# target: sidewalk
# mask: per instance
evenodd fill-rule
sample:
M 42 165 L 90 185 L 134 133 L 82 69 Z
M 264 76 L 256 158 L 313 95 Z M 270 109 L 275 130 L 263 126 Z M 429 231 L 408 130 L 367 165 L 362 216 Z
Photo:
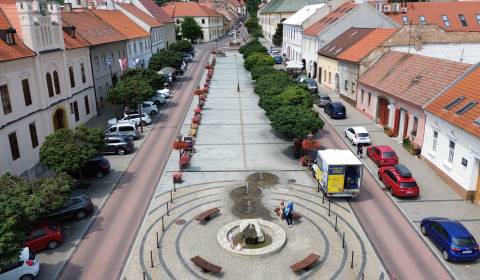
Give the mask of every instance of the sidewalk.
M 343 137 L 345 129 L 351 126 L 364 126 L 369 132 L 373 145 L 388 145 L 392 147 L 398 155 L 400 162 L 406 165 L 412 172 L 416 181 L 420 187 L 421 193 L 419 199 L 402 199 L 391 197 L 397 205 L 408 217 L 419 230 L 420 223 L 423 218 L 433 216 L 444 217 L 460 221 L 478 240 L 480 237 L 480 206 L 464 200 L 458 195 L 448 186 L 446 182 L 436 175 L 420 157 L 410 155 L 402 146 L 402 144 L 398 139 L 388 137 L 384 132 L 382 127 L 373 122 L 351 105 L 342 99 L 330 89 L 320 86 L 318 92 L 328 93 L 333 101 L 339 101 L 345 105 L 347 113 L 347 119 L 341 120 L 333 120 L 323 113 L 323 109 L 316 107 L 323 119 L 335 127 L 335 130 Z M 459 279 L 479 279 L 480 271 L 480 262 L 467 264 L 457 263 L 444 263 L 454 272 Z M 365 156 L 362 160 L 371 172 L 376 176 L 378 169 L 376 165 Z M 438 254 L 440 252 L 435 247 L 433 251 Z M 430 240 L 425 239 L 428 244 L 432 244 Z M 386 191 L 384 195 L 391 196 Z M 354 150 L 353 146 L 349 145 L 352 150 Z M 383 187 L 383 183 L 379 183 Z

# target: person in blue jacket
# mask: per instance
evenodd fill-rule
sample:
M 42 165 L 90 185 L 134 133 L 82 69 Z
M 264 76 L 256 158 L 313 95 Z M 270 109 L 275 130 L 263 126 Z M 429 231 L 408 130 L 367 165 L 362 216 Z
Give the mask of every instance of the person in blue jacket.
M 289 227 L 293 226 L 292 225 L 293 217 L 293 202 L 289 202 L 286 208 L 285 209 L 285 218 Z

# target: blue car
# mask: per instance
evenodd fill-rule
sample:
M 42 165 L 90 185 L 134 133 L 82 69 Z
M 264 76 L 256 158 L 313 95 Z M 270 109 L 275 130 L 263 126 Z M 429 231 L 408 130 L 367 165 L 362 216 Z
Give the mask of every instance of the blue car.
M 281 64 L 283 63 L 283 59 L 282 56 L 278 55 L 277 55 L 273 57 L 275 62 L 275 64 Z
M 428 237 L 442 252 L 443 258 L 448 261 L 474 261 L 480 258 L 480 253 L 478 244 L 472 235 L 460 222 L 445 218 L 433 217 L 422 219 L 421 226 L 421 230 L 422 234 Z

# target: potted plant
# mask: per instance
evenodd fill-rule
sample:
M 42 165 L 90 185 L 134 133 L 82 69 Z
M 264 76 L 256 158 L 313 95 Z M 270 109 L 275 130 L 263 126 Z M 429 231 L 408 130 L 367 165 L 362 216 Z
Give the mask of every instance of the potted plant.
M 186 168 L 188 168 L 190 160 L 191 159 L 190 152 L 185 152 L 180 159 L 180 166 L 182 170 Z
M 306 155 L 302 156 L 300 160 L 302 164 L 302 166 L 311 166 L 312 164 L 312 160 L 310 156 L 309 155 Z
M 181 171 L 177 171 L 173 173 L 172 174 L 173 183 L 182 183 L 182 173 Z
M 404 139 L 402 144 L 405 149 L 411 154 L 414 155 L 420 155 L 421 151 L 421 147 L 419 145 L 411 143 L 410 137 L 409 139 L 408 137 Z

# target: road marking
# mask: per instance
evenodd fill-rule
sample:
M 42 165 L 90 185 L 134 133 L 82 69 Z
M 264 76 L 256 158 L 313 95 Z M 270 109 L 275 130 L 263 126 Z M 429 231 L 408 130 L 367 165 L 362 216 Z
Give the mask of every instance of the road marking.
M 427 200 L 427 199 L 425 200 L 397 200 L 398 203 L 408 203 L 413 202 L 411 203 L 426 202 L 457 202 L 461 201 L 462 202 L 466 202 L 465 200 L 461 199 L 433 199 Z

